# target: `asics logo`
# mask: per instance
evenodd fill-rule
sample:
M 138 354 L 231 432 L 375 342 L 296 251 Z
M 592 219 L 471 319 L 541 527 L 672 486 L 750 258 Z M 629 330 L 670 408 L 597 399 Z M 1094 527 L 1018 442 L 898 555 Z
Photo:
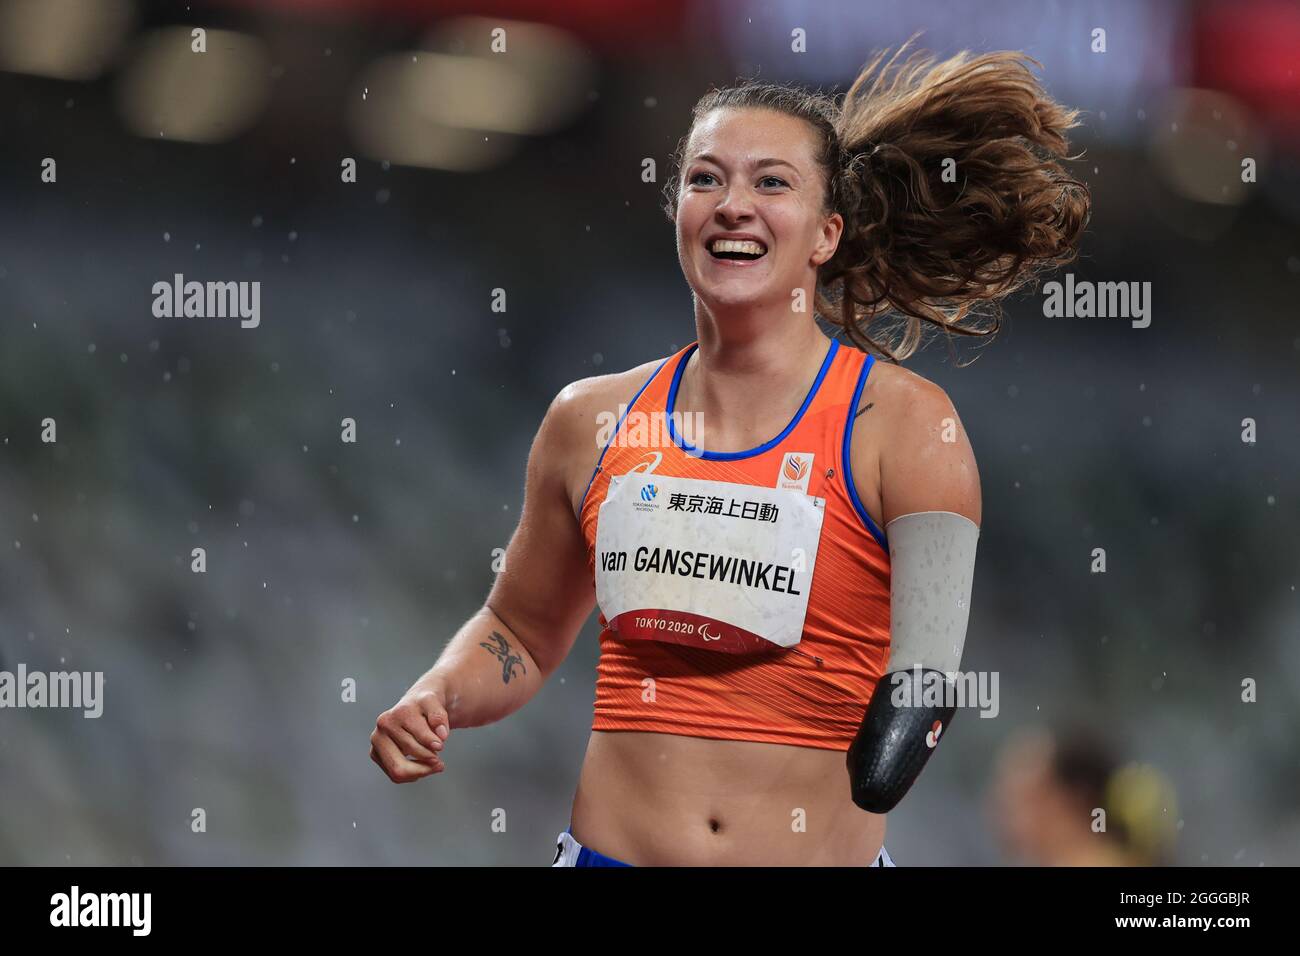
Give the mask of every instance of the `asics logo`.
M 635 465 L 628 469 L 628 473 L 640 472 L 649 473 L 653 472 L 661 462 L 663 456 L 661 452 L 653 452 L 647 454 L 642 460 Z

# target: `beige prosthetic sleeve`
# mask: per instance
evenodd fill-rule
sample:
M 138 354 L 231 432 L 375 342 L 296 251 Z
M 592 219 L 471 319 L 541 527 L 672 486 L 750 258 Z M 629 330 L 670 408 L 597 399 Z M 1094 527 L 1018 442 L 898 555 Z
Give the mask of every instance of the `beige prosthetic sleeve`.
M 948 673 L 958 671 L 967 629 L 979 528 L 972 520 L 952 512 L 934 511 L 903 515 L 889 522 L 885 530 L 891 560 L 891 648 L 886 673 L 908 670 L 918 666 Z

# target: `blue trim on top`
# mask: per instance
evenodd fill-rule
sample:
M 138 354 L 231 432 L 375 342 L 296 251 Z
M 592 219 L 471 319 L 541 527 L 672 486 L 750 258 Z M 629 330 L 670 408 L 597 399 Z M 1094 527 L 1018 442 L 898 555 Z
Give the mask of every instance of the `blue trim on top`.
M 862 521 L 888 555 L 889 549 L 886 537 L 869 515 L 857 493 L 852 474 L 850 449 L 854 423 L 860 399 L 870 372 L 875 360 L 873 355 L 868 353 L 849 407 L 842 445 L 842 472 L 851 502 Z
M 671 355 L 662 360 L 651 375 L 635 394 L 630 402 L 619 417 L 615 427 L 604 447 L 594 469 L 583 494 L 576 517 L 581 523 L 581 514 L 585 504 L 585 500 L 596 475 L 599 471 L 601 465 L 610 445 L 618 433 L 626 414 L 632 409 L 639 398 L 652 381 L 658 376 L 659 372 L 669 360 Z
M 838 339 L 830 339 L 830 345 L 817 375 L 799 409 L 781 433 L 774 438 L 756 447 L 741 452 L 711 452 L 685 443 L 676 432 L 673 415 L 680 380 L 691 355 L 698 347 L 698 342 L 692 345 L 682 357 L 675 370 L 666 405 L 669 434 L 676 446 L 693 457 L 719 461 L 734 461 L 763 453 L 780 444 L 797 425 L 814 398 L 838 351 L 839 343 Z

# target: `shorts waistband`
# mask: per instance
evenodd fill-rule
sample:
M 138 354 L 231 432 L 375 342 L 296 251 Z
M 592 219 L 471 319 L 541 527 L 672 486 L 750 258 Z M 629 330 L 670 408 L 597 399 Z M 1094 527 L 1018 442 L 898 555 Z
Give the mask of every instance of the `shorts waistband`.
M 557 851 L 551 867 L 558 867 L 629 866 L 633 865 L 603 854 L 582 845 L 571 835 L 571 828 L 567 828 L 557 836 Z M 896 867 L 896 865 L 883 845 L 877 857 L 871 865 L 879 867 Z
M 632 865 L 583 846 L 572 836 L 570 827 L 557 836 L 557 852 L 552 867 L 593 867 L 598 866 L 627 867 Z

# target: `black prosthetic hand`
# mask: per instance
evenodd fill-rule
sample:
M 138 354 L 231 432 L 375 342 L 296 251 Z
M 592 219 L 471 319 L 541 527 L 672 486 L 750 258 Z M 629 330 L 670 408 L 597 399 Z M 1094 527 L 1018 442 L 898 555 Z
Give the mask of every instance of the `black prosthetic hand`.
M 875 813 L 886 813 L 900 801 L 921 771 L 955 714 L 956 704 L 924 706 L 924 688 L 938 680 L 944 680 L 943 702 L 952 700 L 944 672 L 919 668 L 885 674 L 878 682 L 857 735 L 847 753 L 852 799 L 861 809 Z M 905 703 L 896 704 L 895 697 Z

